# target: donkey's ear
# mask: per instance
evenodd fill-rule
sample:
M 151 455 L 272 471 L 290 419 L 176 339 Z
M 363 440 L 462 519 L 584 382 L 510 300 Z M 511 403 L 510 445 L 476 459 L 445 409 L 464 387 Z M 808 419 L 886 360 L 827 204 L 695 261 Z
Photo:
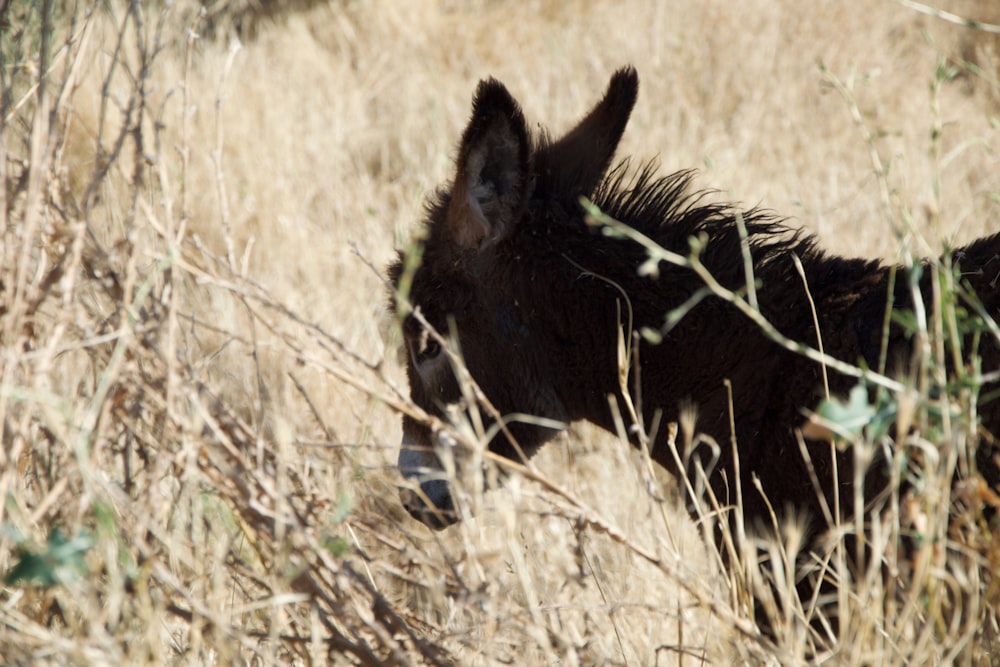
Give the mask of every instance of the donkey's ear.
M 626 126 L 638 95 L 638 76 L 634 67 L 628 66 L 617 71 L 612 77 L 604 97 L 574 129 L 539 153 L 536 157 L 536 169 L 545 186 L 555 195 L 571 196 L 590 195 L 600 182 L 610 164 Z
M 452 237 L 461 248 L 476 249 L 484 243 L 502 238 L 512 230 L 524 207 L 529 176 L 530 143 L 523 113 L 504 85 L 494 79 L 481 81 L 474 97 L 472 117 L 463 135 L 459 151 L 456 176 L 447 213 L 447 224 Z

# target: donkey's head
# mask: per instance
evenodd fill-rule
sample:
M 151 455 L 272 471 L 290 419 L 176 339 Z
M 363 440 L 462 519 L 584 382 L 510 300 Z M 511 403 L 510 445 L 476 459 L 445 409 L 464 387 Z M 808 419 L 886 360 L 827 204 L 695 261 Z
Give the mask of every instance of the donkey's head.
M 502 84 L 492 79 L 481 82 L 475 94 L 471 118 L 460 143 L 454 181 L 429 202 L 426 235 L 412 252 L 401 255 L 389 272 L 399 300 L 394 303 L 403 323 L 411 397 L 423 410 L 440 417 L 476 410 L 490 436 L 490 450 L 514 460 L 531 455 L 556 432 L 557 424 L 575 417 L 561 384 L 556 351 L 572 343 L 572 331 L 552 324 L 542 304 L 551 304 L 546 269 L 565 259 L 539 248 L 559 247 L 550 240 L 539 244 L 538 238 L 551 233 L 553 220 L 583 219 L 579 197 L 592 195 L 608 168 L 636 99 L 638 78 L 631 67 L 616 72 L 602 101 L 572 130 L 556 141 L 532 138 L 518 104 Z M 404 491 L 404 503 L 414 516 L 431 526 L 442 527 L 458 519 L 434 444 L 436 436 L 428 425 L 405 416 L 399 466 L 403 476 L 419 480 L 420 493 Z M 456 370 L 459 357 L 473 381 L 462 383 Z

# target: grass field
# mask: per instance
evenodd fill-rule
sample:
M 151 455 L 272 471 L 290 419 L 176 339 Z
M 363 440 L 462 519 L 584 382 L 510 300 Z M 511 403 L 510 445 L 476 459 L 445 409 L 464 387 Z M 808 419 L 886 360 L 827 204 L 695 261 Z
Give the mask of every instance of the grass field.
M 136 5 L 37 0 L 1 3 L 0 232 L 0 495 L 0 664 L 566 664 L 1000 664 L 998 532 L 979 524 L 958 533 L 948 517 L 949 485 L 934 486 L 918 511 L 931 535 L 909 591 L 890 591 L 877 580 L 843 593 L 854 618 L 828 646 L 815 646 L 802 625 L 789 620 L 773 641 L 756 635 L 735 575 L 726 575 L 681 506 L 677 485 L 612 436 L 577 424 L 535 458 L 536 470 L 483 495 L 475 518 L 436 534 L 411 519 L 399 504 L 394 464 L 408 395 L 382 271 L 422 218 L 424 194 L 450 178 L 454 150 L 478 79 L 495 75 L 522 101 L 529 122 L 564 131 L 597 101 L 614 69 L 631 62 L 639 72 L 641 94 L 619 154 L 660 160 L 664 172 L 696 166 L 699 183 L 735 200 L 776 210 L 835 252 L 898 261 L 939 251 L 1000 229 L 1000 10 L 993 0 L 953 1 L 939 8 L 989 23 L 973 29 L 889 0 L 604 1 L 391 0 L 216 2 L 202 15 L 191 0 Z M 945 449 L 955 443 L 947 430 L 930 444 Z

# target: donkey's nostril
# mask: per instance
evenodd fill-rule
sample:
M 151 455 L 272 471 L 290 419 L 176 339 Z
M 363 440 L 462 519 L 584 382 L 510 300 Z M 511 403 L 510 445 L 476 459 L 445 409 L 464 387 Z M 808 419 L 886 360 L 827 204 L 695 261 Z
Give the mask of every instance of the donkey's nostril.
M 400 491 L 400 499 L 405 509 L 417 520 L 433 529 L 438 530 L 448 527 L 458 521 L 458 516 L 455 511 L 452 498 L 450 494 L 431 499 L 433 504 L 428 504 L 420 493 L 411 488 L 402 487 Z

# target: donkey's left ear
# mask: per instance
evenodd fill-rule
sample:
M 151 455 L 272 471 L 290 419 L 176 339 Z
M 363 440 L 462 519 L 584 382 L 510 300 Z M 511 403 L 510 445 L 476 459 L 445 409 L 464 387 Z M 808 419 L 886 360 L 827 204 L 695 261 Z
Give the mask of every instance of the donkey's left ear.
M 590 195 L 600 182 L 609 166 L 628 122 L 638 94 L 638 75 L 634 68 L 627 66 L 614 73 L 603 98 L 576 127 L 561 138 L 541 150 L 536 157 L 535 168 L 543 184 L 555 196 L 570 196 L 574 202 L 579 195 Z
M 461 248 L 476 249 L 487 243 L 504 237 L 513 229 L 525 206 L 529 176 L 530 142 L 523 114 L 517 103 L 501 82 L 491 79 L 480 82 L 474 99 L 472 117 L 463 135 L 459 151 L 456 176 L 447 213 L 447 223 L 451 236 Z

